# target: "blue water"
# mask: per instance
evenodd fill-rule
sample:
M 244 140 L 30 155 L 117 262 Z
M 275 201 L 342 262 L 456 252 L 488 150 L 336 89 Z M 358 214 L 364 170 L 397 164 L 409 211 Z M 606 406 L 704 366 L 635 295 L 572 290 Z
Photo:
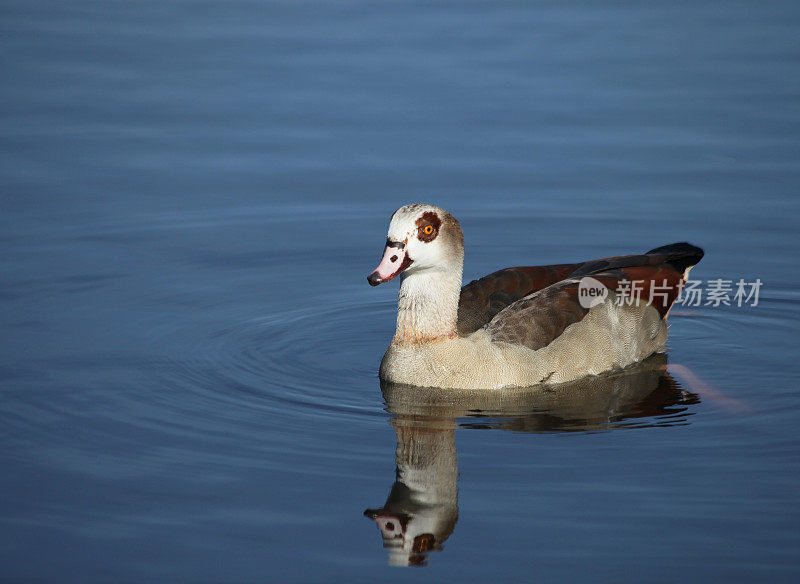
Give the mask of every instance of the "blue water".
M 143 2 L 4 2 L 0 12 L 0 303 L 0 580 L 10 582 L 466 582 L 501 581 L 794 582 L 799 579 L 800 393 L 795 373 L 800 302 L 800 8 L 795 2 L 373 3 Z M 393 331 L 396 283 L 370 289 L 364 278 L 379 260 L 390 214 L 399 206 L 420 200 L 440 204 L 461 220 L 467 243 L 465 280 L 505 267 L 579 261 L 689 240 L 707 251 L 693 278 L 763 280 L 758 306 L 677 307 L 672 315 L 666 373 L 661 362 L 548 392 L 534 390 L 465 398 L 380 385 L 376 369 Z M 387 545 L 369 511 L 390 516 L 429 537 L 412 555 Z

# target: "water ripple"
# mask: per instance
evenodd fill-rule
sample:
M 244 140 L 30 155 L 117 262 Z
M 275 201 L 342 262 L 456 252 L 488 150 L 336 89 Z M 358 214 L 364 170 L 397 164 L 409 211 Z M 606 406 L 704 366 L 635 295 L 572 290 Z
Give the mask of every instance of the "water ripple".
M 202 399 L 270 412 L 290 413 L 308 416 L 371 417 L 381 416 L 377 377 L 374 386 L 363 381 L 375 376 L 379 354 L 372 349 L 376 336 L 369 324 L 382 320 L 370 317 L 386 314 L 386 304 L 377 302 L 356 305 L 353 301 L 326 305 L 320 305 L 243 320 L 229 327 L 212 333 L 191 349 L 191 358 L 172 364 L 169 370 L 179 381 Z

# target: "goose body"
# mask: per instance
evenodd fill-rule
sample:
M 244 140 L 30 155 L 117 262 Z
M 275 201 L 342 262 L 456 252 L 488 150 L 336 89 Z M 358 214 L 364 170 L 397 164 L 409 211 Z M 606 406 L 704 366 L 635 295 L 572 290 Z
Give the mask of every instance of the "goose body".
M 463 235 L 458 221 L 445 210 L 431 205 L 415 204 L 402 207 L 391 217 L 383 259 L 367 280 L 374 286 L 401 276 L 396 331 L 379 367 L 381 380 L 427 387 L 481 389 L 565 382 L 627 366 L 664 350 L 667 337 L 666 316 L 690 270 L 703 256 L 703 250 L 684 242 L 657 248 L 645 254 L 613 257 L 573 264 L 506 268 L 461 287 L 464 254 Z M 591 288 L 603 293 L 592 297 L 586 291 Z

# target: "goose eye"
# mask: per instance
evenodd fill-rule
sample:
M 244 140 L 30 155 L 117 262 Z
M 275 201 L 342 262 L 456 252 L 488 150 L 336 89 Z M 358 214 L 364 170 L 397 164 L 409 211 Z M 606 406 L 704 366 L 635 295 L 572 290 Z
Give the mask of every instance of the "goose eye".
M 420 241 L 424 243 L 430 243 L 436 238 L 439 232 L 442 222 L 436 213 L 428 211 L 416 220 L 417 236 Z

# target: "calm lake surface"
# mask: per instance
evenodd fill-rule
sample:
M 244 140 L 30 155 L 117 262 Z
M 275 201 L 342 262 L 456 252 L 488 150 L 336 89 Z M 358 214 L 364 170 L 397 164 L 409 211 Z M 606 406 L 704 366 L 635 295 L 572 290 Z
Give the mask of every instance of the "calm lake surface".
M 797 378 L 800 287 L 800 6 L 797 2 L 341 3 L 5 1 L 0 22 L 3 76 L 0 92 L 0 437 L 0 579 L 4 582 L 586 582 L 797 582 L 800 577 L 800 389 Z M 372 290 L 364 279 L 378 262 L 392 211 L 417 200 L 439 204 L 461 219 L 467 241 L 466 281 L 506 266 L 580 261 L 687 240 L 707 250 L 692 278 L 763 281 L 757 306 L 677 306 L 672 314 L 668 355 L 626 372 L 553 389 L 462 395 L 380 385 L 376 368 L 394 330 L 396 282 Z M 400 530 L 415 538 L 411 552 L 392 545 Z

